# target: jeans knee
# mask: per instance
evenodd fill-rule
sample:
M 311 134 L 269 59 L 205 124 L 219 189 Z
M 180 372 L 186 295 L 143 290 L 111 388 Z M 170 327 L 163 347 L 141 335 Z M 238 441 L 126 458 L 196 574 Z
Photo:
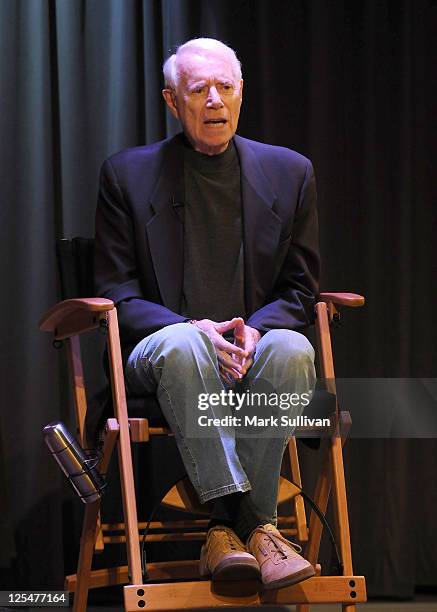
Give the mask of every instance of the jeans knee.
M 281 329 L 276 329 L 268 332 L 263 338 L 263 345 L 271 353 L 271 357 L 283 362 L 288 361 L 292 362 L 296 366 L 309 367 L 313 368 L 314 364 L 315 352 L 313 347 L 307 338 L 302 334 L 293 330 Z
M 191 366 L 196 367 L 203 358 L 215 354 L 213 346 L 209 339 L 200 329 L 193 325 L 185 323 L 179 323 L 167 327 L 160 331 L 157 344 L 155 345 L 153 353 L 150 356 L 155 365 L 159 367 L 167 366 L 176 367 L 178 371 L 189 371 Z
M 207 335 L 193 325 L 185 323 L 178 323 L 164 328 L 143 339 L 133 350 L 128 360 L 125 371 L 127 384 L 131 393 L 139 394 L 150 391 L 159 379 L 163 386 L 168 377 L 176 378 L 188 384 L 198 375 L 208 377 L 215 366 L 215 349 Z
M 185 357 L 190 354 L 205 348 L 205 341 L 201 332 L 196 326 L 185 323 L 178 323 L 162 329 L 159 333 L 159 341 L 157 345 L 157 350 L 168 358 L 174 358 Z

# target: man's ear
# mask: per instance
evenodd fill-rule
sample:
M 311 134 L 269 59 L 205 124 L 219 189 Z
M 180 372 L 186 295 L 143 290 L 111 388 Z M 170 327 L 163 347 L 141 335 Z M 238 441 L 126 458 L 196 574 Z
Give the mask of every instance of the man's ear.
M 178 114 L 176 98 L 174 91 L 171 89 L 166 88 L 162 90 L 162 94 L 168 107 L 173 115 L 176 119 L 180 119 Z

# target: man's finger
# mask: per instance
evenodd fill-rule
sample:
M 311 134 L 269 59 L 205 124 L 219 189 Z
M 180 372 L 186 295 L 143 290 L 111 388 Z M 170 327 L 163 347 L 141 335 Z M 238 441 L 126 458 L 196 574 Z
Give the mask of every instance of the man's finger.
M 231 357 L 227 352 L 223 351 L 217 351 L 217 356 L 219 363 L 219 365 L 231 371 L 236 371 L 237 375 L 242 370 L 242 366 Z
M 222 374 L 227 377 L 228 383 L 229 381 L 233 382 L 236 379 L 240 379 L 241 375 L 232 368 L 229 367 L 219 361 L 219 373 Z
M 231 356 L 234 360 L 242 366 L 244 366 L 245 363 L 247 358 L 245 357 L 241 357 L 236 355 L 234 351 Z
M 252 357 L 250 357 L 244 362 L 246 363 L 242 364 L 242 368 L 241 373 L 243 377 L 245 376 L 250 368 L 253 364 L 253 362 L 254 362 Z
M 234 327 L 234 332 L 235 344 L 240 347 L 244 349 L 245 341 L 245 325 L 243 319 L 240 319 L 241 322 L 237 324 L 235 328 Z
M 218 334 L 213 340 L 214 346 L 218 349 L 230 354 L 234 354 L 244 358 L 248 356 L 248 352 L 242 348 L 225 340 L 223 337 Z
M 219 369 L 219 374 L 221 379 L 227 384 L 233 384 L 235 381 L 234 377 L 224 369 Z
M 237 372 L 233 369 L 227 367 L 220 363 L 219 372 L 222 376 L 223 373 L 222 379 L 224 375 L 225 376 L 228 382 L 234 382 L 235 380 L 239 380 L 242 378 L 241 374 Z
M 227 331 L 234 329 L 239 325 L 243 324 L 244 326 L 244 320 L 240 317 L 235 317 L 231 320 L 223 322 L 219 322 L 215 324 L 215 328 L 218 333 L 222 334 L 226 332 Z

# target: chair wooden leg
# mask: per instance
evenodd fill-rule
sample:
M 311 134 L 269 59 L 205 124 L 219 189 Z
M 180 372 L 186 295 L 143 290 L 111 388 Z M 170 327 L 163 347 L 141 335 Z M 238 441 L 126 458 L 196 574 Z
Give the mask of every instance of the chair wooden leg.
M 327 452 L 324 460 L 322 469 L 318 478 L 314 498 L 315 503 L 320 509 L 323 514 L 326 514 L 327 507 L 331 488 L 330 469 L 330 459 Z M 305 553 L 305 557 L 313 566 L 317 563 L 323 526 L 315 512 L 312 510 L 310 515 L 309 528 L 309 538 Z
M 303 497 L 300 495 L 296 495 L 293 499 L 294 511 L 296 519 L 296 523 L 297 537 L 300 542 L 306 542 L 308 539 L 308 534 L 306 517 Z M 296 441 L 295 437 L 292 437 L 288 443 L 288 452 L 292 481 L 301 487 L 302 485 Z
M 344 575 L 353 575 L 348 514 L 342 448 L 344 441 L 340 436 L 340 424 L 338 424 L 338 430 L 330 442 L 329 455 L 332 478 L 334 510 L 337 535 L 343 567 Z M 325 381 L 328 391 L 336 395 L 335 376 L 333 363 L 327 306 L 321 302 L 316 304 L 317 319 L 316 323 L 317 337 L 321 375 Z M 318 484 L 317 496 L 323 504 L 319 508 L 325 513 L 330 490 L 329 466 L 325 462 L 322 474 Z M 308 549 L 312 558 L 319 548 L 321 531 L 321 526 L 314 525 L 314 519 L 313 524 L 316 530 L 314 544 L 310 540 Z M 310 534 L 312 525 L 310 519 Z M 312 513 L 311 520 L 315 518 Z
M 79 558 L 77 574 L 77 584 L 74 596 L 73 608 L 73 612 L 86 612 L 91 567 L 95 543 L 97 525 L 100 506 L 100 499 L 95 502 L 86 505 L 81 538 Z
M 296 612 L 310 612 L 310 605 L 308 604 L 298 604 L 296 607 Z
M 325 384 L 328 391 L 336 395 L 335 376 L 333 362 L 329 323 L 326 303 L 321 302 L 316 304 L 316 335 L 318 351 L 320 375 Z M 322 469 L 317 482 L 314 500 L 324 515 L 326 511 L 331 488 L 331 463 L 328 451 L 324 457 Z M 310 516 L 309 529 L 309 539 L 305 554 L 306 557 L 314 566 L 318 559 L 321 538 L 323 527 L 314 511 L 312 511 Z
M 330 454 L 332 467 L 334 514 L 336 525 L 336 531 L 340 549 L 340 553 L 343 565 L 343 571 L 344 575 L 353 575 L 348 512 L 344 472 L 342 445 L 342 439 L 337 435 L 331 443 Z
M 116 308 L 108 312 L 108 350 L 110 366 L 112 394 L 115 412 L 118 422 L 119 429 L 118 440 L 118 452 L 123 508 L 126 536 L 127 554 L 130 578 L 132 584 L 141 584 L 142 576 L 137 513 L 129 428 L 124 381 L 123 367 L 121 354 L 117 315 Z
M 97 521 L 97 530 L 95 547 L 95 551 L 99 553 L 102 553 L 104 549 L 105 544 L 104 544 L 102 527 L 101 526 L 101 519 L 100 512 Z
M 328 453 L 326 453 L 321 471 L 318 478 L 314 496 L 315 502 L 322 512 L 326 514 L 331 488 L 331 459 Z M 309 539 L 304 556 L 314 565 L 317 563 L 323 526 L 316 514 L 313 510 L 310 515 L 309 530 Z M 350 424 L 348 420 L 344 418 L 344 422 L 341 422 L 342 430 L 345 435 L 340 439 L 343 447 L 347 439 L 346 437 Z M 346 413 L 340 413 L 341 418 Z

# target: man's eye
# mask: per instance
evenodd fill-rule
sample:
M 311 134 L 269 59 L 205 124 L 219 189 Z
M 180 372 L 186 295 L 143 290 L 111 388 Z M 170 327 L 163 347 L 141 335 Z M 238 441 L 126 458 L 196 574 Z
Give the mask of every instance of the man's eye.
M 205 87 L 197 87 L 190 92 L 193 94 L 200 94 L 204 93 L 205 89 Z
M 223 93 L 232 93 L 234 90 L 234 88 L 232 84 L 228 83 L 223 83 L 218 86 L 218 90 Z

